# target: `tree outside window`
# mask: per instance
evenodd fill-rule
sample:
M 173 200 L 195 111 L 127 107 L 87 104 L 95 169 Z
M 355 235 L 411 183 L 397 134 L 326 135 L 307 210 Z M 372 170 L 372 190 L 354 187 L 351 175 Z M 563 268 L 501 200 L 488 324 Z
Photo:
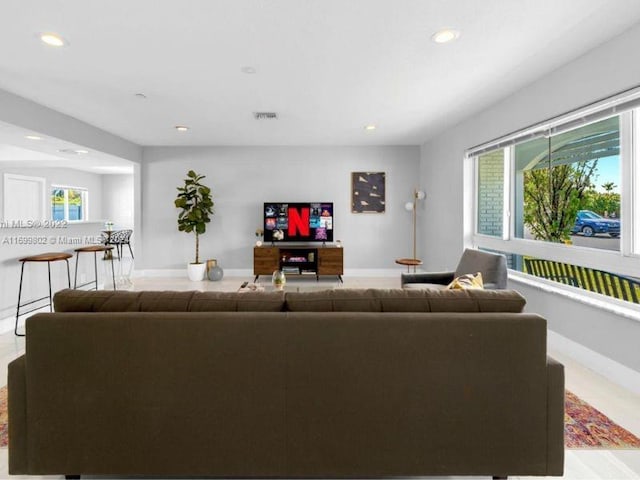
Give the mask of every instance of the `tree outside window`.
M 620 194 L 616 189 L 620 182 L 619 154 L 620 150 L 619 117 L 613 117 L 553 136 L 531 140 L 515 146 L 515 163 L 516 237 L 555 242 L 573 243 L 596 248 L 619 250 L 619 222 L 615 232 L 612 226 L 610 234 L 607 225 L 613 225 L 609 218 L 620 218 Z M 577 219 L 579 212 L 594 219 L 595 230 L 583 229 Z

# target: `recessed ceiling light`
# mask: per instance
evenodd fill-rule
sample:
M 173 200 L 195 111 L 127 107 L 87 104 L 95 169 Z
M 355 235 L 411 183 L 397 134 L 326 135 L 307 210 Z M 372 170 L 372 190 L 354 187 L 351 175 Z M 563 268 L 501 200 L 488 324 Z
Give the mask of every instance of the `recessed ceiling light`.
M 42 33 L 40 36 L 41 41 L 51 46 L 60 47 L 65 46 L 67 43 L 62 37 L 57 34 L 48 32 L 49 33 Z
M 88 154 L 89 152 L 88 150 L 82 149 L 74 149 L 69 148 L 65 149 L 59 149 L 58 152 L 71 155 L 84 154 Z
M 42 140 L 42 137 L 35 135 L 26 135 L 25 138 L 31 140 L 37 141 L 38 140 Z
M 460 37 L 460 32 L 456 30 L 448 28 L 445 28 L 433 34 L 431 38 L 436 43 L 442 44 L 451 42 L 455 40 Z
M 369 124 L 364 127 L 365 130 L 370 131 L 376 130 L 377 126 L 374 124 Z
M 181 125 L 178 125 L 174 127 L 177 131 L 184 132 L 188 131 L 189 129 L 189 127 Z
M 241 68 L 241 72 L 247 74 L 255 74 L 257 69 L 251 66 L 245 66 Z

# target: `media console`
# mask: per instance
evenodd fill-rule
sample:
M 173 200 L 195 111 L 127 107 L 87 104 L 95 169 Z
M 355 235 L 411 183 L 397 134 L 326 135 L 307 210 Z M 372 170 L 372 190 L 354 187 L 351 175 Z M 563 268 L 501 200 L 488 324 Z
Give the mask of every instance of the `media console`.
M 318 281 L 320 275 L 336 275 L 341 283 L 343 272 L 343 248 L 334 246 L 255 246 L 254 251 L 254 283 L 260 275 L 272 275 L 275 270 L 282 270 L 286 275 L 315 276 Z

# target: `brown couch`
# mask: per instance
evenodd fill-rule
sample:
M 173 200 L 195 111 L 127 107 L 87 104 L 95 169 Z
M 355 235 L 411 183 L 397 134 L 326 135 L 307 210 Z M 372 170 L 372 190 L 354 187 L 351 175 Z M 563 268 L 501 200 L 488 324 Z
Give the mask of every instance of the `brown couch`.
M 446 475 L 561 475 L 563 471 L 563 366 L 546 356 L 546 321 L 538 315 L 523 313 L 524 299 L 515 291 L 335 290 L 305 293 L 275 293 L 62 291 L 54 297 L 56 313 L 40 313 L 26 320 L 26 354 L 9 364 L 9 470 L 11 474 L 64 474 L 247 477 L 384 477 Z

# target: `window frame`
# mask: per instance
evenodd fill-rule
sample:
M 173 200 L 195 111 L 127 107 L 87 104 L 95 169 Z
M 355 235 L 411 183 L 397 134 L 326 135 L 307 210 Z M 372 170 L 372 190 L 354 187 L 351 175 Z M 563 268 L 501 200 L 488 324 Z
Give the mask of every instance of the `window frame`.
M 89 221 L 89 190 L 85 187 L 80 187 L 56 184 L 51 184 L 49 191 L 49 202 L 51 206 L 49 210 L 52 221 L 53 219 L 53 206 L 51 199 L 54 190 L 64 190 L 64 217 L 62 220 L 72 224 L 87 222 Z M 68 201 L 69 190 L 81 191 L 83 217 L 79 220 L 70 220 L 69 217 L 69 199 Z
M 549 121 L 523 130 L 519 136 L 517 132 L 467 151 L 466 159 L 471 161 L 473 172 L 473 210 L 474 220 L 471 235 L 471 240 L 474 247 L 483 248 L 568 263 L 635 277 L 640 277 L 640 173 L 640 109 L 635 105 L 630 110 L 608 112 L 603 106 L 600 113 L 591 106 L 584 109 L 590 116 L 589 121 L 577 125 L 575 121 L 568 121 L 566 126 L 559 121 Z M 614 251 L 521 238 L 515 237 L 515 223 L 513 215 L 516 200 L 514 188 L 515 158 L 515 145 L 540 135 L 543 130 L 553 135 L 613 116 L 620 116 L 620 150 L 621 174 L 620 187 L 621 209 L 620 218 L 625 220 L 621 223 L 620 250 Z M 509 149 L 509 155 L 505 154 L 505 182 L 503 208 L 503 238 L 478 233 L 478 158 L 483 154 L 500 148 Z M 580 114 L 580 110 L 561 117 L 573 119 Z M 574 287 L 562 286 L 573 291 Z M 640 95 L 640 89 L 637 89 L 636 95 Z

